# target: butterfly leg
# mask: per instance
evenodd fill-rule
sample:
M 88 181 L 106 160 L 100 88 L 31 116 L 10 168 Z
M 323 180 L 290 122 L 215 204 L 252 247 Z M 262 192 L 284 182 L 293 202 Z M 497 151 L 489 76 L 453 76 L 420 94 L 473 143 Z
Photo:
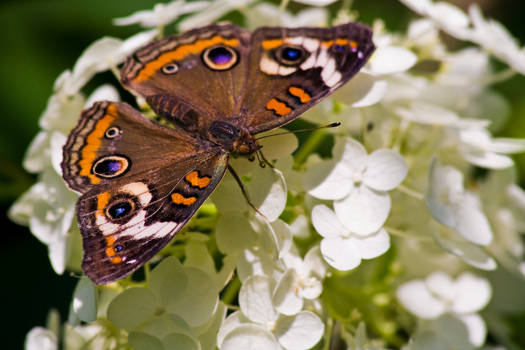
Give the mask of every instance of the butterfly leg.
M 263 168 L 265 168 L 267 164 L 270 168 L 274 169 L 275 168 L 273 164 L 265 157 L 261 150 L 259 150 L 257 151 L 257 155 L 258 159 L 260 157 L 259 161 L 259 165 Z
M 246 200 L 248 205 L 252 208 L 254 209 L 254 211 L 263 217 L 265 217 L 265 215 L 260 212 L 251 201 L 245 187 L 244 186 L 241 179 L 240 178 L 233 168 L 228 164 L 228 169 L 238 184 Z

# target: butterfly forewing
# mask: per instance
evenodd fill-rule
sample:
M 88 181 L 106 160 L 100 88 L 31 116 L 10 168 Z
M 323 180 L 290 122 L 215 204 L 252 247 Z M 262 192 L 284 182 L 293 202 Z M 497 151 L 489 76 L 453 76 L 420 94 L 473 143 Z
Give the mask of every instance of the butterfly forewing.
M 288 123 L 325 98 L 355 75 L 366 62 L 373 51 L 372 32 L 369 27 L 356 23 L 349 23 L 331 28 L 260 28 L 253 33 L 250 60 L 250 72 L 247 78 L 251 83 L 251 88 L 245 91 L 242 104 L 246 112 L 246 125 L 253 135 Z
M 189 31 L 181 35 L 170 37 L 153 43 L 141 49 L 128 59 L 121 73 L 121 78 L 123 85 L 143 95 L 157 113 L 169 119 L 182 120 L 187 128 L 197 124 L 202 128 L 209 125 L 208 121 L 229 118 L 239 105 L 238 98 L 245 89 L 246 77 L 249 63 L 247 58 L 250 51 L 250 32 L 231 24 L 213 24 L 208 26 Z M 182 107 L 190 111 L 183 114 L 179 112 L 171 113 L 173 108 Z

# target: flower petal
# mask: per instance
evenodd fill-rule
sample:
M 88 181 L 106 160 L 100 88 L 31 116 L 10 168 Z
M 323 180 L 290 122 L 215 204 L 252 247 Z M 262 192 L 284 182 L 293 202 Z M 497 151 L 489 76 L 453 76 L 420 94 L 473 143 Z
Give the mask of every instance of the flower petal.
M 334 202 L 335 214 L 347 229 L 354 233 L 361 235 L 366 235 L 375 232 L 383 225 L 387 218 L 391 207 L 391 200 L 388 193 L 379 191 L 375 191 L 369 188 L 365 184 L 355 188 L 347 198 Z
M 373 105 L 380 101 L 384 97 L 387 90 L 387 81 L 379 79 L 375 76 L 364 72 L 360 72 L 341 88 L 336 91 L 333 96 L 337 100 L 350 105 L 355 108 L 365 107 Z
M 164 350 L 164 347 L 161 341 L 156 337 L 152 335 L 142 332 L 133 331 L 129 333 L 128 338 L 129 345 L 135 350 Z
M 211 276 L 196 268 L 189 267 L 184 269 L 188 278 L 187 288 L 184 297 L 179 298 L 176 303 L 167 305 L 167 310 L 182 317 L 187 324 L 192 327 L 198 327 L 209 321 L 214 314 L 219 302 L 218 291 Z M 175 291 L 170 290 L 172 294 Z
M 270 276 L 277 275 L 275 260 L 259 246 L 256 246 L 251 249 L 245 249 L 239 256 L 237 263 L 237 271 L 239 279 L 244 282 L 250 277 L 255 275 Z
M 58 340 L 56 335 L 52 331 L 42 327 L 33 327 L 26 336 L 25 341 L 25 350 L 58 350 Z
M 186 334 L 177 333 L 173 332 L 163 337 L 162 342 L 164 346 L 164 349 L 191 350 L 200 350 L 200 346 L 197 339 Z
M 425 283 L 429 291 L 446 302 L 449 302 L 453 300 L 455 296 L 456 290 L 454 282 L 450 276 L 445 273 L 440 271 L 436 271 L 431 274 L 425 279 Z
M 350 138 L 337 139 L 332 152 L 334 157 L 332 161 L 321 162 L 308 170 L 305 175 L 304 184 L 310 195 L 320 199 L 339 199 L 343 198 L 352 191 L 354 184 L 354 176 L 360 176 L 365 168 L 366 164 L 367 154 L 365 148 L 358 142 Z
M 217 246 L 220 251 L 225 254 L 234 254 L 239 252 L 252 245 L 256 238 L 256 233 L 253 229 L 250 223 L 245 216 L 240 213 L 227 212 L 220 216 L 215 229 Z
M 239 311 L 235 311 L 226 318 L 222 323 L 219 331 L 217 335 L 217 345 L 220 349 L 222 347 L 222 343 L 226 335 L 239 326 L 251 322 Z
M 324 325 L 319 317 L 315 314 L 309 311 L 302 311 L 294 316 L 282 316 L 276 321 L 275 332 L 279 342 L 285 349 L 296 350 L 304 350 L 309 349 L 319 342 L 324 332 Z
M 77 285 L 73 294 L 73 299 L 71 307 L 73 312 L 78 319 L 84 322 L 91 322 L 95 320 L 97 316 L 97 305 L 96 296 L 97 298 L 96 287 L 92 281 L 85 277 L 82 277 L 77 284 Z
M 370 187 L 376 190 L 383 191 L 388 191 L 393 189 L 399 185 L 405 178 L 408 172 L 408 167 L 403 157 L 393 150 L 387 149 L 379 149 L 370 154 L 368 158 L 366 170 L 363 177 L 363 182 Z
M 291 268 L 286 270 L 278 282 L 273 292 L 272 301 L 277 311 L 285 315 L 295 315 L 303 308 L 303 299 L 298 294 L 298 287 L 297 274 L 295 269 Z
M 411 51 L 402 47 L 390 46 L 380 46 L 375 51 L 371 58 L 367 68 L 369 73 L 378 75 L 393 74 L 405 71 L 412 67 L 417 61 L 417 56 Z
M 487 245 L 492 241 L 493 235 L 490 225 L 486 217 L 481 210 L 477 207 L 479 200 L 472 194 L 467 194 L 464 199 L 457 205 L 456 214 L 456 229 L 458 233 L 466 239 L 478 245 Z
M 225 336 L 220 347 L 220 350 L 237 350 L 241 349 L 252 350 L 282 350 L 282 349 L 273 334 L 261 326 L 253 324 L 242 324 L 231 331 Z
M 435 157 L 430 165 L 428 187 L 425 196 L 425 202 L 430 212 L 435 219 L 444 225 L 451 227 L 455 227 L 456 223 L 456 205 L 463 197 L 464 192 L 463 183 L 463 176 L 461 172 L 450 166 L 441 166 Z
M 482 168 L 493 169 L 504 169 L 514 165 L 513 159 L 508 156 L 491 152 L 481 151 L 469 148 L 461 147 L 459 150 L 464 159 L 470 163 L 478 166 Z
M 418 280 L 403 283 L 397 290 L 396 295 L 405 308 L 413 314 L 424 319 L 433 319 L 438 317 L 445 312 L 445 305 L 441 300 L 434 297 L 428 289 L 424 281 Z
M 161 304 L 168 305 L 178 302 L 183 297 L 187 294 L 188 289 L 188 277 L 183 266 L 176 257 L 170 256 L 162 261 L 151 273 L 149 284 L 150 289 L 155 295 Z
M 486 306 L 490 300 L 492 294 L 491 285 L 486 279 L 478 277 L 470 273 L 466 272 L 458 277 L 455 283 L 455 296 L 452 301 L 451 310 L 456 313 L 464 314 L 477 312 Z
M 446 235 L 440 232 L 432 232 L 435 239 L 442 248 L 457 256 L 468 264 L 483 270 L 491 271 L 496 269 L 497 265 L 495 260 L 487 254 L 484 250 L 472 243 L 458 237 L 451 236 L 450 231 L 448 231 Z
M 390 247 L 390 237 L 384 229 L 380 229 L 379 231 L 375 233 L 365 237 L 352 237 L 350 238 L 356 246 L 360 254 L 362 259 L 371 259 L 379 256 L 386 252 Z
M 323 257 L 328 264 L 339 270 L 344 271 L 352 269 L 358 266 L 361 261 L 361 255 L 353 240 L 345 239 L 339 237 L 333 238 L 324 238 L 321 242 L 320 247 Z
M 154 294 L 147 288 L 134 287 L 123 291 L 123 292 L 113 299 L 108 308 L 107 313 L 108 320 L 112 322 L 115 326 L 129 330 L 137 327 L 151 318 L 157 309 L 158 305 Z
M 317 232 L 323 237 L 328 238 L 334 238 L 349 233 L 349 232 L 341 223 L 333 211 L 325 205 L 321 204 L 322 205 L 316 205 L 312 210 L 312 224 Z
M 485 323 L 481 316 L 477 314 L 469 314 L 467 315 L 457 315 L 456 317 L 462 321 L 468 329 L 469 337 L 470 342 L 475 346 L 478 347 L 484 344 L 487 333 L 487 328 Z
M 239 295 L 239 303 L 242 313 L 253 322 L 264 324 L 271 322 L 277 319 L 278 314 L 275 310 L 272 303 L 272 291 L 273 293 L 275 283 L 269 278 L 265 276 L 252 276 L 245 281 L 240 290 Z

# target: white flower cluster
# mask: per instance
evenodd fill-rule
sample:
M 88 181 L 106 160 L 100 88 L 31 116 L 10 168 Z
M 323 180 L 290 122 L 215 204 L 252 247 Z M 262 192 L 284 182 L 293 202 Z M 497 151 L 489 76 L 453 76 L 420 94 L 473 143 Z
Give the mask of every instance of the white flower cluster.
M 525 193 L 517 184 L 511 154 L 525 151 L 525 140 L 492 137 L 510 111 L 506 99 L 489 86 L 502 76 L 491 69 L 489 52 L 508 64 L 514 72 L 525 73 L 525 53 L 500 23 L 485 19 L 476 5 L 467 14 L 447 3 L 427 0 L 400 0 L 423 17 L 410 23 L 406 34 L 388 33 L 379 19 L 374 24 L 374 39 L 377 49 L 364 69 L 338 92 L 302 117 L 316 124 L 342 122 L 340 128 L 316 130 L 300 147 L 293 133 L 260 139 L 266 158 L 274 162 L 275 168 L 263 167 L 243 159 L 231 160 L 258 212 L 248 206 L 236 181 L 227 174 L 204 208 L 208 216 L 195 219 L 194 231 L 201 227 L 211 235 L 187 231 L 178 235 L 176 244 L 163 250 L 164 260 L 154 259 L 155 268 L 145 267 L 145 282 L 126 280 L 99 288 L 86 278 L 80 279 L 74 294 L 68 321 L 61 327 L 55 316 L 47 328 L 36 327 L 27 334 L 26 349 L 57 349 L 60 342 L 65 349 L 111 349 L 116 348 L 222 350 L 245 349 L 328 349 L 331 343 L 344 341 L 349 349 L 383 349 L 395 347 L 408 350 L 450 348 L 472 349 L 482 346 L 490 329 L 479 313 L 491 301 L 493 286 L 483 275 L 499 266 L 510 272 L 522 290 L 525 277 L 524 247 L 521 232 L 525 232 Z M 104 85 L 86 99 L 80 90 L 96 73 L 117 68 L 129 54 L 153 38 L 175 21 L 180 31 L 221 18 L 233 10 L 240 11 L 251 28 L 263 25 L 326 26 L 331 15 L 325 7 L 333 0 L 298 0 L 312 7 L 293 13 L 269 3 L 244 0 L 192 1 L 176 0 L 114 21 L 118 25 L 138 24 L 155 30 L 140 33 L 125 41 L 104 37 L 85 50 L 72 70 L 62 73 L 40 121 L 42 129 L 29 148 L 23 165 L 28 171 L 39 174 L 39 181 L 11 207 L 10 218 L 29 227 L 32 233 L 48 247 L 51 264 L 59 275 L 67 269 L 78 271 L 79 233 L 73 218 L 76 195 L 69 191 L 60 177 L 61 148 L 83 108 L 100 99 L 119 100 L 115 87 Z M 451 53 L 440 40 L 439 30 L 479 45 Z M 316 152 L 333 139 L 330 157 L 322 158 Z M 337 21 L 348 20 L 353 15 L 344 8 L 337 13 Z M 480 167 L 488 176 L 473 176 Z M 368 339 L 366 329 L 373 329 L 374 339 Z M 493 320 L 500 305 L 494 300 Z

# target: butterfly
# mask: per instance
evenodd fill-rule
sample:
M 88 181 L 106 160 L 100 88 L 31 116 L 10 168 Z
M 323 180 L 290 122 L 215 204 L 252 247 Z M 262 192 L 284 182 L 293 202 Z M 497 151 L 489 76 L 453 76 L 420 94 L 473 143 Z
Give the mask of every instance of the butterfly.
M 261 149 L 255 135 L 287 124 L 329 95 L 358 72 L 375 49 L 370 28 L 358 23 L 350 23 L 328 28 L 298 28 L 264 27 L 251 32 L 231 24 L 213 24 L 150 43 L 127 58 L 121 70 L 121 82 L 124 87 L 143 97 L 155 113 L 173 127 L 151 121 L 125 102 L 98 101 L 83 112 L 76 126 L 70 133 L 63 149 L 63 178 L 71 189 L 81 193 L 76 210 L 83 241 L 84 254 L 82 267 L 86 275 L 97 284 L 106 284 L 127 276 L 153 257 L 179 232 L 220 182 L 227 168 L 229 156 L 250 156 Z

